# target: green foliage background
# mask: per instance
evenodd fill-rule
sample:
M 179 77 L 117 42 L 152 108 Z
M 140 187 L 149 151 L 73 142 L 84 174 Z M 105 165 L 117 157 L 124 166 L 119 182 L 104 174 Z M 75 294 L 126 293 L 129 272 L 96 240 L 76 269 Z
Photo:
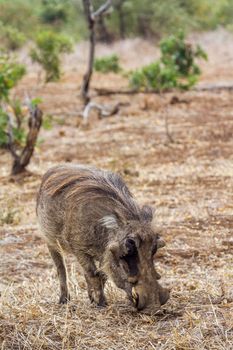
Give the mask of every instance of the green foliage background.
M 104 28 L 109 38 L 115 38 L 140 35 L 147 37 L 155 36 L 160 38 L 164 35 L 173 33 L 176 29 L 182 29 L 187 32 L 190 30 L 200 30 L 215 29 L 220 25 L 232 30 L 233 28 L 233 0 L 140 0 L 113 0 L 114 10 L 104 18 Z M 28 38 L 33 38 L 38 31 L 50 29 L 57 31 L 61 31 L 72 36 L 75 40 L 87 38 L 87 30 L 83 13 L 82 0 L 0 0 L 0 21 L 11 29 L 14 28 Z M 93 5 L 95 9 L 102 4 L 105 0 L 93 0 Z M 99 30 L 103 30 L 103 23 Z

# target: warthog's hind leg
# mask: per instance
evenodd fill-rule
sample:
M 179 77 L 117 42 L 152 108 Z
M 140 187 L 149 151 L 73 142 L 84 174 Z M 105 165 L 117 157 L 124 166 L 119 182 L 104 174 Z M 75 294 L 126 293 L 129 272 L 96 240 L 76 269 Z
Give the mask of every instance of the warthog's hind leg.
M 59 302 L 60 304 L 64 304 L 68 302 L 70 300 L 70 296 L 68 291 L 67 278 L 67 274 L 65 262 L 63 257 L 62 254 L 53 247 L 48 245 L 48 248 L 50 252 L 52 258 L 56 266 L 59 279 L 60 283 L 60 288 L 61 292 Z

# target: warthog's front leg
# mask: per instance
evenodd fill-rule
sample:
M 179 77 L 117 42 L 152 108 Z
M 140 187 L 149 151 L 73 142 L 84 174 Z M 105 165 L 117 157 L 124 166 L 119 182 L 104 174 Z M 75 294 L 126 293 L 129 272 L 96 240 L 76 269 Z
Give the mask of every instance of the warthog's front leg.
M 67 303 L 68 300 L 70 300 L 70 296 L 68 290 L 67 279 L 67 275 L 65 263 L 62 254 L 53 247 L 48 245 L 48 248 L 50 252 L 52 258 L 56 266 L 58 275 L 60 282 L 60 288 L 61 292 L 59 302 L 60 304 L 64 304 Z
M 88 294 L 91 302 L 95 302 L 98 306 L 106 306 L 106 301 L 104 293 L 104 280 L 101 274 L 102 273 L 100 273 L 96 271 L 95 274 L 89 273 L 85 273 L 86 283 L 87 281 Z
M 95 302 L 98 306 L 104 306 L 106 305 L 106 301 L 104 293 L 104 285 L 106 281 L 106 279 L 105 275 L 98 271 L 93 260 L 90 256 L 85 255 L 82 255 L 81 259 L 79 255 L 78 259 L 79 263 L 80 263 L 84 270 L 85 277 L 87 284 L 88 294 L 91 302 Z

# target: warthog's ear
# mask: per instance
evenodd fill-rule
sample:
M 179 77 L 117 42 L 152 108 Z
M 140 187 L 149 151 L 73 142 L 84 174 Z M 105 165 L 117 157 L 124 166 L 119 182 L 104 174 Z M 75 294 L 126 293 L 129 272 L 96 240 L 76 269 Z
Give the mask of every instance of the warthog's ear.
M 143 221 L 148 222 L 152 222 L 154 214 L 154 211 L 150 206 L 144 205 L 141 210 L 141 213 Z
M 107 215 L 105 216 L 101 219 L 99 221 L 102 226 L 108 229 L 115 229 L 119 228 L 118 222 L 116 216 L 114 215 Z
M 157 249 L 164 247 L 166 244 L 162 237 L 159 235 L 158 234 L 157 241 Z

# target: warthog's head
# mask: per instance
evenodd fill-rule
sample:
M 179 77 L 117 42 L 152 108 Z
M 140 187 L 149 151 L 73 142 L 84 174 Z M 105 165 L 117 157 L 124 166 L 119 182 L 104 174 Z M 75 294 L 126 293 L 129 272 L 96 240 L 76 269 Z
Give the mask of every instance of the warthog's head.
M 154 311 L 158 309 L 160 305 L 165 304 L 169 297 L 169 291 L 161 287 L 157 281 L 160 277 L 156 271 L 154 265 L 154 257 L 157 250 L 165 245 L 161 237 L 152 227 L 151 222 L 140 222 L 132 220 L 121 225 L 112 215 L 105 218 L 105 225 L 110 228 L 115 229 L 115 234 L 113 239 L 108 246 L 108 260 L 109 272 L 113 280 L 119 288 L 124 289 L 130 299 L 138 310 L 146 310 Z

